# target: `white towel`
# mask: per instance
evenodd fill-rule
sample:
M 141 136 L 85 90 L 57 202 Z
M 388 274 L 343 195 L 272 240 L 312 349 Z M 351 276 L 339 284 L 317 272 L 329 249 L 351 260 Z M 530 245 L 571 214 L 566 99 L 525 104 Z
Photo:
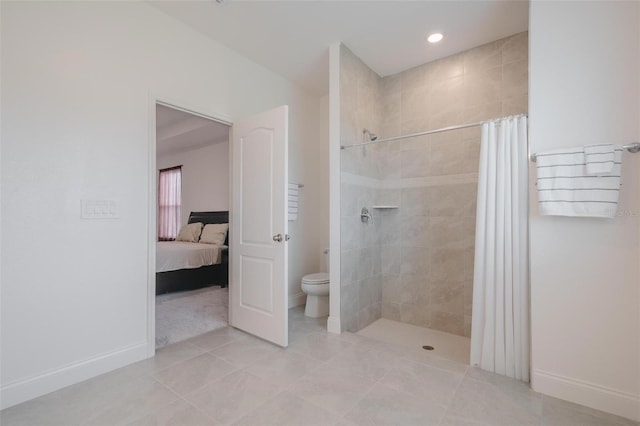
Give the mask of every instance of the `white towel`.
M 589 145 L 584 147 L 585 160 L 586 166 L 586 173 L 590 175 L 600 175 L 611 174 L 615 161 L 615 146 L 612 144 L 599 144 L 595 145 Z
M 288 220 L 293 221 L 297 220 L 299 204 L 299 185 L 296 183 L 288 183 Z
M 621 176 L 621 169 L 622 149 L 614 149 L 614 164 L 610 173 L 603 175 L 589 175 L 586 171 L 586 166 L 584 148 L 577 147 L 538 153 L 536 157 L 537 181 L 538 200 L 540 213 L 544 215 L 594 217 L 613 218 L 616 214 Z

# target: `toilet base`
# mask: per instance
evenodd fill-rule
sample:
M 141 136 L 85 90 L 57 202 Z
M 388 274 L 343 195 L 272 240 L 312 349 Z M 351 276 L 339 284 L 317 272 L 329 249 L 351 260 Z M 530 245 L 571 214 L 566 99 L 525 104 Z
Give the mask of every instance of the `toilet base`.
M 307 295 L 305 309 L 305 316 L 315 318 L 325 317 L 329 315 L 329 296 Z

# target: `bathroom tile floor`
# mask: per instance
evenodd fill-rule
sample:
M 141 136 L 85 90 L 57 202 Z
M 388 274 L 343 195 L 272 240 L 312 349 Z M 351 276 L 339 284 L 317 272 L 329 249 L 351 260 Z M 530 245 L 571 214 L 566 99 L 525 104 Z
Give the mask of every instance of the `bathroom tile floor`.
M 290 310 L 290 347 L 282 349 L 229 327 L 161 348 L 155 357 L 43 396 L 0 412 L 0 422 L 3 426 L 18 425 L 226 425 L 405 425 L 630 425 L 636 423 L 591 409 L 544 396 L 530 390 L 526 384 L 471 368 L 462 363 L 438 357 L 425 351 L 386 343 L 355 334 L 332 335 L 325 332 L 324 320 L 307 319 L 299 307 Z

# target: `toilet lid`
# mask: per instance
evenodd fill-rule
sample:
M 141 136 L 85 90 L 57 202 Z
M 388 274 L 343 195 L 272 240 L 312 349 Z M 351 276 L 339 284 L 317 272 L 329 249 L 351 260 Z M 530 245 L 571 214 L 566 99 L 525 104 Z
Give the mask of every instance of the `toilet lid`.
M 306 284 L 324 284 L 329 282 L 329 274 L 327 273 L 315 273 L 313 274 L 306 275 L 302 278 L 302 282 Z

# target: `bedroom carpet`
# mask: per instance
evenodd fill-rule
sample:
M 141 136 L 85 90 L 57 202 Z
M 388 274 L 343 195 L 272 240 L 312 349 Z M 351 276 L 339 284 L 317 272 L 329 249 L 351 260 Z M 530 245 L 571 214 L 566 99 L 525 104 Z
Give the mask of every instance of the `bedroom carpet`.
M 228 288 L 221 288 L 216 286 L 197 290 L 156 296 L 156 349 L 210 331 L 224 327 L 228 324 Z

